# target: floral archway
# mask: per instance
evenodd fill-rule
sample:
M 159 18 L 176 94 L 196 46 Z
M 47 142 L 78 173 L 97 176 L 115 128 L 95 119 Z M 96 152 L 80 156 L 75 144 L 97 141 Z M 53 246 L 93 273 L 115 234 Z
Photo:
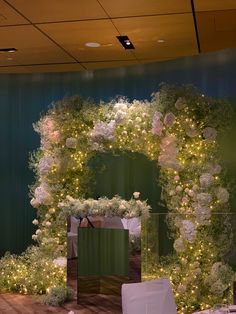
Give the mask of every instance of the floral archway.
M 168 223 L 174 242 L 175 253 L 150 269 L 153 278 L 168 276 L 172 281 L 179 310 L 179 313 L 187 313 L 198 308 L 206 308 L 214 303 L 229 300 L 231 293 L 230 285 L 234 274 L 230 267 L 222 260 L 230 245 L 231 230 L 230 221 L 215 213 L 229 213 L 229 190 L 224 180 L 224 172 L 221 167 L 217 139 L 227 126 L 227 118 L 231 114 L 228 104 L 205 97 L 192 87 L 185 86 L 178 88 L 162 84 L 159 92 L 152 95 L 151 101 L 136 101 L 130 102 L 124 98 L 118 98 L 108 103 L 95 104 L 91 101 L 75 97 L 57 102 L 34 126 L 41 138 L 41 148 L 31 156 L 31 166 L 36 176 L 36 181 L 31 190 L 32 197 L 31 204 L 37 209 L 38 217 L 33 222 L 38 228 L 32 237 L 38 244 L 38 251 L 44 256 L 51 256 L 51 260 L 66 255 L 66 243 L 64 211 L 66 202 L 78 200 L 84 200 L 89 196 L 88 183 L 93 175 L 87 161 L 99 151 L 112 151 L 121 150 L 142 153 L 151 160 L 156 160 L 160 171 L 160 182 L 163 193 L 163 198 L 169 210 Z M 54 278 L 54 285 L 64 281 L 65 272 Z M 48 268 L 53 267 L 48 259 Z M 52 282 L 49 275 L 48 287 Z

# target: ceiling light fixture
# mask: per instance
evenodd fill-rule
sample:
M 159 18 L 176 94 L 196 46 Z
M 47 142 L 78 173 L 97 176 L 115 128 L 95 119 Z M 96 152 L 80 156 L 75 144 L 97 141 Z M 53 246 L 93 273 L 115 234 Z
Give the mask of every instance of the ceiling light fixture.
M 0 53 L 12 53 L 17 51 L 17 49 L 15 48 L 0 48 Z
M 96 42 L 89 42 L 85 43 L 85 46 L 92 48 L 96 48 L 101 46 L 101 44 Z
M 117 38 L 122 45 L 125 49 L 135 49 L 134 45 L 132 43 L 128 37 L 129 36 L 117 36 Z
M 166 41 L 163 39 L 158 39 L 158 43 L 164 43 Z

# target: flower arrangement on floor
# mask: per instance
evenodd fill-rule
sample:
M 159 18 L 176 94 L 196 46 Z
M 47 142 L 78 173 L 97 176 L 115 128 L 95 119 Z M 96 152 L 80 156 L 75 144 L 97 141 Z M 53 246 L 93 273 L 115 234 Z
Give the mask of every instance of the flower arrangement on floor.
M 223 257 L 229 248 L 231 236 L 230 221 L 215 213 L 219 212 L 226 215 L 229 211 L 229 189 L 225 181 L 225 175 L 220 163 L 218 139 L 228 126 L 231 114 L 230 107 L 227 103 L 205 97 L 192 87 L 186 86 L 177 88 L 172 86 L 162 85 L 159 92 L 152 95 L 151 101 L 136 101 L 130 102 L 124 98 L 119 98 L 107 103 L 93 104 L 95 103 L 75 97 L 57 102 L 39 121 L 34 127 L 41 137 L 41 147 L 32 155 L 31 166 L 36 176 L 36 183 L 31 189 L 32 198 L 31 203 L 37 210 L 38 217 L 32 222 L 38 227 L 33 237 L 43 254 L 55 258 L 66 255 L 66 235 L 65 220 L 61 219 L 62 210 L 69 204 L 82 211 L 86 203 L 92 204 L 96 209 L 96 200 L 85 200 L 89 194 L 88 186 L 93 174 L 87 162 L 99 151 L 125 151 L 142 153 L 152 160 L 156 160 L 160 171 L 160 182 L 163 192 L 163 200 L 169 210 L 168 223 L 174 242 L 175 254 L 165 259 L 160 263 L 148 271 L 152 278 L 168 276 L 173 284 L 179 313 L 187 313 L 199 308 L 204 309 L 215 303 L 219 303 L 230 298 L 230 285 L 234 274 L 229 266 L 223 262 Z

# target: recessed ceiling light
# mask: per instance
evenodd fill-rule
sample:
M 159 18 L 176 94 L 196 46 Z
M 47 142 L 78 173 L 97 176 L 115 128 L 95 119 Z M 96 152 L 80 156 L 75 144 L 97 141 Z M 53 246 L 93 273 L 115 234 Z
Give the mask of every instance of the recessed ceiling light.
M 8 57 L 8 58 L 6 59 L 10 61 L 14 59 L 10 57 Z
M 132 43 L 128 37 L 129 36 L 117 36 L 117 38 L 122 45 L 125 49 L 135 49 L 134 45 Z
M 0 48 L 0 53 L 12 53 L 17 51 L 17 49 L 15 48 Z
M 85 43 L 85 46 L 92 48 L 96 48 L 101 46 L 101 44 L 96 42 L 89 42 Z
M 164 43 L 166 41 L 163 39 L 158 39 L 158 43 Z

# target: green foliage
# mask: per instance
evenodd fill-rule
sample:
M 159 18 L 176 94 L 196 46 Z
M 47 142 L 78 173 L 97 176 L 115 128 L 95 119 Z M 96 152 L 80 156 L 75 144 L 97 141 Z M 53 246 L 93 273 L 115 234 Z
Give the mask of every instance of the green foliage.
M 66 302 L 69 301 L 73 300 L 74 294 L 74 293 L 73 289 L 63 286 L 59 286 L 51 289 L 49 293 L 42 298 L 42 302 L 47 305 L 52 306 L 56 306 L 54 307 L 60 306 Z

